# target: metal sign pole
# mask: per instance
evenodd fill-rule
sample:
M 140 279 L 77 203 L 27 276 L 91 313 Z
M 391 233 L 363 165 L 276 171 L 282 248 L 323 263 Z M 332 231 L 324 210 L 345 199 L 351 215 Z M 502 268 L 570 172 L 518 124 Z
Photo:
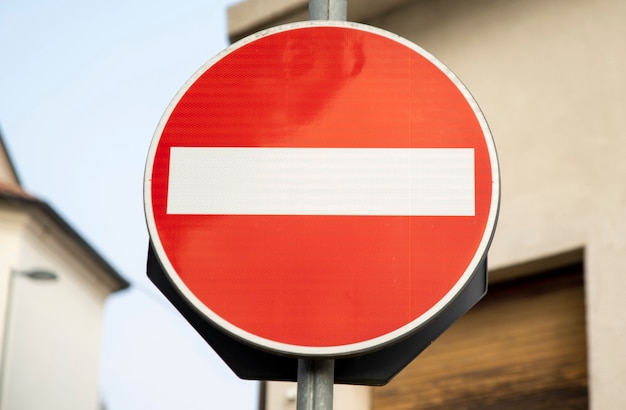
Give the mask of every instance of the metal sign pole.
M 299 359 L 298 363 L 297 384 L 297 410 L 332 410 L 333 406 L 334 370 L 334 359 Z
M 309 20 L 338 20 L 345 21 L 347 18 L 347 0 L 309 0 Z
M 297 384 L 297 410 L 332 410 L 333 406 L 334 372 L 334 359 L 304 359 L 298 359 Z M 309 20 L 338 20 L 345 21 L 347 18 L 347 0 L 309 0 Z

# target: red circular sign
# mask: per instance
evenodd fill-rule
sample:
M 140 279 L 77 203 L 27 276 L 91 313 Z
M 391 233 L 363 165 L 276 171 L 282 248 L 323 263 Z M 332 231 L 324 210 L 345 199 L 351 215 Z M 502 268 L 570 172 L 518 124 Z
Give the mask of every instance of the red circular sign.
M 370 350 L 397 340 L 432 318 L 461 290 L 487 252 L 494 231 L 499 205 L 499 174 L 493 141 L 481 112 L 467 90 L 445 66 L 415 44 L 380 29 L 346 22 L 303 22 L 270 29 L 237 42 L 202 67 L 175 96 L 160 123 L 149 151 L 145 180 L 145 210 L 151 241 L 165 271 L 189 303 L 221 329 L 259 347 L 294 355 L 343 355 Z

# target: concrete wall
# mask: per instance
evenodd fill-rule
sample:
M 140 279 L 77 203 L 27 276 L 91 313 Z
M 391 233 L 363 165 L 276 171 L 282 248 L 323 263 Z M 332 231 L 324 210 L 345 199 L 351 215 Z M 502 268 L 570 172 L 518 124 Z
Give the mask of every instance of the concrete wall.
M 618 0 L 589 1 L 518 1 L 498 2 L 487 0 L 469 2 L 447 1 L 420 2 L 371 22 L 414 40 L 429 50 L 454 70 L 477 99 L 492 129 L 500 158 L 503 191 L 500 220 L 489 256 L 492 268 L 501 268 L 577 248 L 584 248 L 585 261 L 591 407 L 596 409 L 625 408 L 626 399 L 621 392 L 626 385 L 626 354 L 623 341 L 626 337 L 626 299 L 622 296 L 626 285 L 626 185 L 623 181 L 626 174 L 626 81 L 623 75 L 626 64 L 626 55 L 621 39 L 626 38 L 626 3 Z
M 500 219 L 489 257 L 493 280 L 505 275 L 528 273 L 522 267 L 537 270 L 545 266 L 530 261 L 557 261 L 585 256 L 586 298 L 591 407 L 595 409 L 626 409 L 626 348 L 626 297 L 626 159 L 626 47 L 626 2 L 619 0 L 510 0 L 505 2 L 492 0 L 418 0 L 401 3 L 394 2 L 393 7 L 363 15 L 366 23 L 383 28 L 410 39 L 432 53 L 452 69 L 474 95 L 490 124 L 500 158 L 503 190 Z M 352 5 L 359 9 L 367 2 L 355 0 L 348 2 L 349 18 Z M 274 25 L 272 19 L 264 19 L 259 25 Z M 236 7 L 245 10 L 246 1 Z M 248 29 L 261 27 L 248 23 Z M 284 16 L 274 22 L 284 22 Z

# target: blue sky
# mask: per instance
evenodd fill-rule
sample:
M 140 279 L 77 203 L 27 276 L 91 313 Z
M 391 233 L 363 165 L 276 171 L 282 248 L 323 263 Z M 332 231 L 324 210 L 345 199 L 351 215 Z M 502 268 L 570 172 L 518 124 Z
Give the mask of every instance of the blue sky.
M 67 0 L 3 0 L 0 8 L 0 128 L 25 188 L 48 202 L 115 267 L 134 285 L 131 290 L 114 295 L 107 302 L 104 320 L 100 389 L 108 410 L 143 409 L 255 409 L 257 404 L 258 382 L 240 381 L 175 311 L 145 277 L 145 266 L 148 238 L 143 211 L 143 172 L 148 148 L 158 121 L 176 92 L 201 65 L 227 46 L 226 8 L 234 0 L 184 1 L 110 0 L 106 2 Z

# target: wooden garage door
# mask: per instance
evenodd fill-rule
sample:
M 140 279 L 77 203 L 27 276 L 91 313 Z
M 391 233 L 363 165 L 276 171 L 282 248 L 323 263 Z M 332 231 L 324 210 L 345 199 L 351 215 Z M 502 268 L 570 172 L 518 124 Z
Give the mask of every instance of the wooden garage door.
M 488 295 L 386 386 L 372 389 L 372 410 L 435 409 L 584 409 L 588 407 L 584 297 L 582 267 L 577 266 L 549 273 L 491 286 Z

